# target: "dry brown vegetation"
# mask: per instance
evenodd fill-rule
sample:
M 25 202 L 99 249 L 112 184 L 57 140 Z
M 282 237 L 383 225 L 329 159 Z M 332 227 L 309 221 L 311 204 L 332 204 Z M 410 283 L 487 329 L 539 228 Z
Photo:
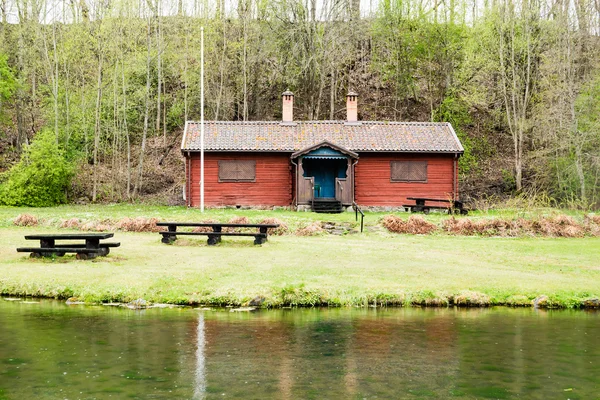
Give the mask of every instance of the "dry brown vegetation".
M 114 225 L 108 220 L 101 221 L 89 221 L 76 227 L 80 230 L 85 231 L 105 232 L 108 231 L 115 230 Z
M 194 227 L 196 228 L 192 229 L 192 232 L 197 233 L 204 233 L 213 232 L 213 228 L 211 227 L 205 227 L 201 226 L 199 227 Z M 209 224 L 214 223 L 219 223 L 219 221 L 214 219 L 207 219 L 200 222 Z
M 61 221 L 60 228 L 69 229 L 78 229 L 80 226 L 80 222 L 78 218 L 72 218 L 70 219 Z
M 482 293 L 474 292 L 470 291 L 466 291 L 454 296 L 453 302 L 456 306 L 471 307 L 486 307 L 491 305 L 491 301 L 490 296 Z
M 592 224 L 600 225 L 600 215 L 588 214 L 585 217 L 585 221 Z
M 233 224 L 249 224 L 250 222 L 249 218 L 245 216 L 238 216 L 231 218 L 228 223 Z
M 266 218 L 261 221 L 260 224 L 277 224 L 280 226 L 276 228 L 269 228 L 267 231 L 269 235 L 274 235 L 278 236 L 286 234 L 289 230 L 288 226 L 282 221 L 276 218 Z
M 15 218 L 14 222 L 13 220 L 14 225 L 21 226 L 37 226 L 39 222 L 37 218 L 37 217 L 34 216 L 30 214 L 20 214 Z
M 508 237 L 533 236 L 579 238 L 587 235 L 594 236 L 600 236 L 600 217 L 587 215 L 582 223 L 567 215 L 560 214 L 555 216 L 535 218 L 531 219 L 519 218 L 514 219 L 494 218 L 485 219 L 457 218 L 453 217 L 443 220 L 440 227 L 417 216 L 411 216 L 407 221 L 391 214 L 383 218 L 382 225 L 390 231 L 395 233 L 424 234 L 431 233 L 436 231 L 445 232 L 453 235 L 470 236 L 474 235 Z
M 571 237 L 583 237 L 587 232 L 592 233 L 584 224 L 579 223 L 571 217 L 564 215 L 559 215 L 552 217 L 543 217 L 535 219 L 526 219 L 522 218 L 512 219 L 503 219 L 499 218 L 474 220 L 466 218 L 461 219 L 451 218 L 442 222 L 442 229 L 446 232 L 457 235 L 474 235 L 510 237 L 525 236 Z
M 324 232 L 320 222 L 317 221 L 310 224 L 304 227 L 299 228 L 295 233 L 298 236 L 312 236 L 320 234 Z
M 233 224 L 250 224 L 251 222 L 248 217 L 244 216 L 238 216 L 231 218 L 228 222 L 228 223 Z M 247 232 L 254 231 L 254 229 L 244 228 L 235 228 L 229 227 L 231 228 L 223 228 L 224 233 L 225 232 Z
M 393 215 L 388 215 L 383 218 L 382 223 L 385 228 L 392 232 L 398 233 L 419 234 L 428 234 L 439 228 L 436 225 L 425 220 L 424 217 L 412 215 L 406 220 Z
M 155 218 L 146 218 L 142 217 L 130 218 L 126 217 L 117 222 L 115 226 L 119 230 L 131 232 L 157 232 L 163 230 L 161 227 L 155 226 L 159 219 Z

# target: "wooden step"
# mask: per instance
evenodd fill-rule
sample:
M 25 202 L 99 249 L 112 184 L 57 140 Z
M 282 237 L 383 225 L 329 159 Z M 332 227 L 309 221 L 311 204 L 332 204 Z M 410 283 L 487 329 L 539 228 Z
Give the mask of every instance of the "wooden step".
M 317 213 L 341 213 L 344 209 L 340 201 L 333 199 L 320 199 L 318 200 L 314 200 L 312 207 L 313 211 Z

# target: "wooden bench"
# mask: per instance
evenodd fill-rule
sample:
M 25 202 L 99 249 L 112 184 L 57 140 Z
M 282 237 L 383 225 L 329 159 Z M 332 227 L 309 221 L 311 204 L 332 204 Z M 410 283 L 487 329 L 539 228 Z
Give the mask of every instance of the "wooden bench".
M 168 230 L 159 232 L 162 236 L 162 243 L 170 244 L 177 240 L 177 235 L 201 235 L 208 236 L 207 245 L 215 245 L 220 242 L 223 236 L 239 236 L 254 237 L 254 244 L 259 245 L 267 242 L 268 233 L 268 229 L 273 228 L 277 228 L 279 224 L 244 224 L 222 223 L 205 223 L 173 222 L 158 222 L 156 226 L 166 226 Z M 185 232 L 177 231 L 177 227 L 208 227 L 213 230 L 210 232 Z M 257 232 L 223 232 L 223 228 L 254 228 L 258 230 Z
M 17 252 L 31 252 L 30 256 L 35 258 L 40 257 L 63 256 L 67 253 L 76 253 L 76 258 L 85 260 L 94 258 L 98 256 L 105 256 L 109 254 L 111 247 L 119 247 L 120 243 L 99 242 L 102 240 L 113 237 L 114 233 L 87 233 L 83 234 L 46 234 L 30 235 L 24 236 L 26 240 L 40 240 L 40 247 L 25 247 L 17 248 Z M 64 240 L 75 241 L 84 241 L 84 243 L 57 244 L 56 242 Z
M 414 200 L 416 204 L 410 205 L 402 205 L 406 208 L 410 208 L 410 212 L 422 212 L 427 214 L 433 209 L 440 209 L 447 210 L 449 214 L 453 212 L 455 213 L 459 213 L 462 215 L 468 215 L 468 210 L 464 206 L 463 202 L 457 200 L 441 199 L 424 198 L 408 197 L 407 200 Z M 447 205 L 433 205 L 429 203 L 447 203 Z

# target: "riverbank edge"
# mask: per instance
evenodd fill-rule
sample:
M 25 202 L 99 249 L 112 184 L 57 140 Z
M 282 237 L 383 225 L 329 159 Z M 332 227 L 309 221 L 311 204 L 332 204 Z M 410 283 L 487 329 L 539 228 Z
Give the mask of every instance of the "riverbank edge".
M 367 294 L 361 298 L 356 298 L 352 301 L 333 298 L 314 290 L 303 293 L 288 293 L 278 297 L 262 296 L 257 296 L 251 299 L 245 297 L 227 296 L 196 298 L 182 297 L 174 301 L 151 297 L 133 299 L 131 296 L 124 295 L 108 299 L 88 294 L 83 296 L 75 291 L 68 291 L 60 293 L 29 293 L 23 290 L 14 290 L 10 291 L 0 287 L 0 299 L 12 301 L 19 301 L 16 299 L 44 299 L 65 300 L 67 304 L 106 305 L 120 305 L 132 308 L 146 308 L 154 305 L 169 306 L 268 309 L 326 307 L 362 307 L 381 308 L 390 307 L 473 308 L 503 307 L 516 308 L 563 309 L 576 309 L 587 310 L 600 309 L 600 298 L 596 296 L 576 297 L 565 298 L 557 295 L 540 295 L 532 299 L 523 295 L 512 295 L 506 301 L 499 300 L 480 292 L 464 291 L 456 295 L 440 296 L 425 296 L 420 292 L 398 295 L 380 293 L 375 295 Z

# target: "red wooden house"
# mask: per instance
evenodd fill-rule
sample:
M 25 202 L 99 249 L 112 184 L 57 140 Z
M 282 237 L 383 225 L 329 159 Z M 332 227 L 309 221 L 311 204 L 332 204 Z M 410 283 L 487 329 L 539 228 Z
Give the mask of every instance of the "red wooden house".
M 448 199 L 458 199 L 458 159 L 464 151 L 450 123 L 432 123 L 357 121 L 357 94 L 350 92 L 347 97 L 347 121 L 293 121 L 293 95 L 290 91 L 283 93 L 283 121 L 237 122 L 205 121 L 205 206 L 249 206 L 260 207 L 291 206 L 300 208 L 309 207 L 320 202 L 329 202 L 347 206 L 355 202 L 360 206 L 370 207 L 377 206 L 402 207 L 408 197 L 424 197 Z M 182 152 L 185 157 L 186 181 L 185 195 L 188 206 L 200 206 L 200 123 L 188 121 L 186 125 L 182 143 Z

